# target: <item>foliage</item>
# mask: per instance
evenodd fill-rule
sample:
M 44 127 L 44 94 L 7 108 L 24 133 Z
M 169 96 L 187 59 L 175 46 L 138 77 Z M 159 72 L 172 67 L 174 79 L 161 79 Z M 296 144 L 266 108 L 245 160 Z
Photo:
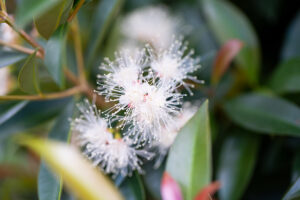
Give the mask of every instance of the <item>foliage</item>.
M 300 106 L 300 11 L 298 7 L 281 0 L 266 1 L 256 0 L 251 1 L 223 0 L 147 0 L 143 1 L 131 0 L 20 0 L 0 0 L 0 70 L 9 69 L 9 75 L 0 78 L 0 91 L 3 84 L 4 90 L 0 97 L 0 199 L 38 199 L 42 200 L 93 199 L 111 199 L 150 200 L 154 199 L 177 200 L 207 199 L 212 195 L 221 200 L 256 199 L 278 199 L 291 200 L 300 198 L 300 167 L 299 162 Z M 200 55 L 201 69 L 192 71 L 199 81 L 194 83 L 193 96 L 185 95 L 183 99 L 197 108 L 196 112 L 178 132 L 175 140 L 171 147 L 158 152 L 162 155 L 150 160 L 142 159 L 141 170 L 135 170 L 131 176 L 108 174 L 95 167 L 81 155 L 85 147 L 75 148 L 80 145 L 72 131 L 72 119 L 80 118 L 75 103 L 87 98 L 94 103 L 97 109 L 105 110 L 113 105 L 97 93 L 97 75 L 103 76 L 104 70 L 98 66 L 108 57 L 112 60 L 114 52 L 124 47 L 128 48 L 134 43 L 135 47 L 143 45 L 141 41 L 135 41 L 123 32 L 124 19 L 132 13 L 148 6 L 159 6 L 169 11 L 175 20 L 169 19 L 178 30 L 177 34 L 183 36 L 195 50 L 195 55 Z M 129 31 L 138 31 L 149 28 L 153 19 L 149 18 L 139 27 Z M 147 56 L 152 57 L 150 48 L 156 49 L 154 41 L 145 39 L 152 47 L 147 47 Z M 1 28 L 5 24 L 13 31 L 7 38 Z M 121 136 L 119 130 L 106 129 L 114 133 L 117 141 Z M 127 80 L 134 74 L 125 74 L 122 79 Z M 157 21 L 164 30 L 165 22 Z M 113 121 L 113 125 L 119 127 L 119 122 Z M 164 39 L 170 39 L 173 35 L 168 35 Z M 178 90 L 188 93 L 179 86 Z M 151 74 L 148 70 L 143 76 Z M 194 81 L 192 77 L 187 83 Z

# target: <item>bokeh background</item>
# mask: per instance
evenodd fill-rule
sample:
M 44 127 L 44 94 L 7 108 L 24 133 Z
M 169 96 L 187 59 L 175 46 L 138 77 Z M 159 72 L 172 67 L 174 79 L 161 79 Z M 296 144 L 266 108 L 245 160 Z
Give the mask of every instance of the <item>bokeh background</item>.
M 219 180 L 222 185 L 215 198 L 222 200 L 259 200 L 300 199 L 300 94 L 300 2 L 289 0 L 227 0 L 125 0 L 107 23 L 106 19 L 117 0 L 93 0 L 87 2 L 78 13 L 84 52 L 88 54 L 90 46 L 93 41 L 93 34 L 99 36 L 97 27 L 105 27 L 105 31 L 101 36 L 101 44 L 97 50 L 95 59 L 90 63 L 91 69 L 89 75 L 90 83 L 95 85 L 96 74 L 99 73 L 98 66 L 105 56 L 112 58 L 122 38 L 119 32 L 120 23 L 125 16 L 138 9 L 148 6 L 166 6 L 172 15 L 180 18 L 188 32 L 184 37 L 195 50 L 195 54 L 200 55 L 202 67 L 196 74 L 199 79 L 205 80 L 205 84 L 196 87 L 194 96 L 186 100 L 194 102 L 208 98 L 210 102 L 210 120 L 212 139 L 213 180 Z M 14 138 L 16 134 L 32 134 L 46 137 L 60 110 L 67 104 L 63 100 L 58 101 L 40 102 L 31 103 L 18 114 L 6 120 L 6 110 L 16 102 L 1 102 L 0 107 L 0 200 L 38 199 L 37 177 L 39 169 L 40 157 L 16 143 Z M 126 180 L 125 186 L 120 186 L 127 199 L 160 199 L 160 181 L 167 161 L 157 170 L 153 169 L 151 163 L 145 163 L 146 174 Z M 243 48 L 216 82 L 211 82 L 219 50 L 224 44 L 233 39 L 239 39 L 243 44 Z M 19 11 L 23 0 L 6 0 L 9 14 L 15 15 Z M 45 77 L 44 89 L 48 91 L 56 91 L 60 88 Z M 74 52 L 68 50 L 69 67 L 74 71 Z M 20 62 L 11 67 L 15 77 L 20 67 Z M 61 199 L 73 199 L 66 189 Z M 32 30 L 32 24 L 25 27 L 28 32 Z M 41 45 L 47 42 L 40 38 Z M 72 48 L 67 42 L 67 50 Z

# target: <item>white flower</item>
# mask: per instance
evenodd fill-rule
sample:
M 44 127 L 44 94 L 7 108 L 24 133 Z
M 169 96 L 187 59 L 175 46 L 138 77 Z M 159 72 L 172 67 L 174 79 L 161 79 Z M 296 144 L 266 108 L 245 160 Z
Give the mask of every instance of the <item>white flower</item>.
M 113 135 L 112 134 L 109 130 L 107 121 L 103 118 L 101 118 L 100 113 L 94 104 L 90 105 L 90 104 L 87 99 L 83 104 L 78 104 L 78 108 L 81 114 L 80 117 L 79 117 L 72 121 L 72 129 L 76 134 L 76 135 L 80 141 L 80 144 L 87 147 L 87 151 L 93 152 L 93 154 L 98 155 L 100 155 L 102 150 L 100 147 L 107 143 L 108 142 L 113 139 Z M 99 150 L 99 153 L 96 152 Z
M 159 82 L 151 85 L 147 82 L 138 84 L 139 92 L 139 97 L 132 99 L 128 98 L 128 96 L 131 91 L 125 91 L 124 95 L 120 97 L 120 102 L 121 106 L 125 107 L 127 116 L 125 118 L 125 122 L 127 119 L 127 124 L 132 123 L 132 125 L 129 129 L 128 136 L 134 136 L 136 142 L 146 141 L 147 142 L 151 142 L 153 139 L 156 140 L 158 136 L 154 133 L 161 130 L 163 126 L 168 127 L 173 125 L 173 116 L 179 114 L 180 110 L 181 100 L 183 96 L 182 94 L 174 92 L 175 88 L 174 83 L 170 82 Z
M 189 103 L 187 102 L 183 104 L 183 109 L 181 114 L 173 118 L 175 126 L 171 127 L 167 128 L 168 127 L 163 127 L 163 129 L 157 134 L 159 138 L 158 140 L 154 142 L 152 147 L 150 148 L 155 149 L 156 153 L 157 151 L 158 156 L 154 165 L 154 168 L 158 168 L 160 166 L 174 141 L 177 135 L 179 130 L 184 127 L 185 124 L 194 116 L 198 109 L 198 107 L 197 106 L 193 106 Z
M 90 105 L 87 99 L 84 104 L 79 105 L 78 107 L 81 113 L 80 117 L 75 119 L 72 123 L 72 128 L 78 138 L 80 144 L 84 150 L 83 153 L 91 160 L 95 166 L 100 166 L 102 170 L 106 173 L 112 174 L 115 176 L 119 174 L 124 176 L 131 175 L 132 171 L 135 170 L 142 172 L 141 166 L 142 162 L 139 156 L 147 159 L 151 159 L 153 154 L 148 152 L 144 150 L 136 149 L 135 147 L 129 139 L 114 138 L 112 133 L 110 131 L 108 123 L 105 119 L 101 118 L 100 113 L 94 105 Z
M 6 95 L 9 89 L 10 81 L 10 72 L 8 67 L 2 67 L 4 68 L 0 68 L 0 95 Z
M 149 142 L 157 137 L 153 133 L 160 129 L 162 125 L 169 126 L 172 122 L 172 116 L 177 115 L 180 111 L 181 100 L 183 95 L 175 92 L 176 86 L 175 82 L 163 82 L 153 77 L 150 79 L 140 79 L 136 82 L 132 84 L 128 84 L 124 87 L 120 87 L 118 91 L 114 93 L 112 92 L 109 94 L 113 101 L 117 101 L 117 104 L 108 110 L 108 115 L 112 121 L 117 120 L 122 122 L 122 127 L 129 126 L 127 134 L 134 137 L 134 142 L 137 143 Z M 121 115 L 117 116 L 115 115 L 121 111 L 125 111 L 123 116 Z
M 113 93 L 119 93 L 121 87 L 123 88 L 129 85 L 135 84 L 139 79 L 140 74 L 142 69 L 147 63 L 147 58 L 145 54 L 145 49 L 142 49 L 133 56 L 127 51 L 123 51 L 119 53 L 115 53 L 115 61 L 111 61 L 107 58 L 105 58 L 105 63 L 101 63 L 100 69 L 109 73 L 102 75 L 98 75 L 98 82 L 97 82 L 100 87 L 98 87 L 99 92 L 101 95 L 105 95 L 107 99 L 115 95 Z
M 172 35 L 177 35 L 179 28 L 181 24 L 179 19 L 172 16 L 167 8 L 162 6 L 151 6 L 149 7 L 141 8 L 131 13 L 126 17 L 122 23 L 121 30 L 124 35 L 130 39 L 137 41 L 145 42 L 150 43 L 157 49 L 164 49 L 169 46 L 172 40 Z
M 135 148 L 130 140 L 131 139 L 115 139 L 111 141 L 110 141 L 108 145 L 106 147 L 101 157 L 98 157 L 98 159 L 95 159 L 95 164 L 100 164 L 102 168 L 107 173 L 111 173 L 115 175 L 120 174 L 123 176 L 130 175 L 132 174 L 132 171 L 137 170 L 141 173 L 143 172 L 142 168 L 139 166 L 142 164 L 142 160 L 138 157 L 146 158 L 144 159 L 150 160 L 153 156 L 153 154 L 144 150 L 140 150 Z
M 13 42 L 16 38 L 16 34 L 12 28 L 8 25 L 5 23 L 0 23 L 0 40 L 2 40 L 8 43 L 9 43 Z
M 181 38 L 173 42 L 168 49 L 161 51 L 157 53 L 148 45 L 147 46 L 148 51 L 150 55 L 151 65 L 152 70 L 157 73 L 158 76 L 163 80 L 172 80 L 176 81 L 179 85 L 183 85 L 191 95 L 193 94 L 189 87 L 194 87 L 194 84 L 186 83 L 185 80 L 191 80 L 198 83 L 202 83 L 202 81 L 197 80 L 197 77 L 189 75 L 194 72 L 200 68 L 200 63 L 199 65 L 200 59 L 198 58 L 193 58 L 194 51 L 192 50 L 186 53 L 187 47 L 187 43 L 183 43 Z

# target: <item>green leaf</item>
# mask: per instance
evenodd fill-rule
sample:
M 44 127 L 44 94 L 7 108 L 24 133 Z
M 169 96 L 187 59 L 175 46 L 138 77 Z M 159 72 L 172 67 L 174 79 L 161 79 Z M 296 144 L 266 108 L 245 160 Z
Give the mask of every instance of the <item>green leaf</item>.
M 299 11 L 297 15 L 295 18 L 292 22 L 288 29 L 288 31 L 286 35 L 284 43 L 281 54 L 281 59 L 283 60 L 287 60 L 294 57 L 300 57 L 300 37 L 299 39 L 300 31 L 300 13 Z
M 244 14 L 230 3 L 226 1 L 220 0 L 201 0 L 202 5 L 204 14 L 208 22 L 209 27 L 211 28 L 217 39 L 222 46 L 227 40 L 238 39 L 242 41 L 244 45 L 243 49 L 241 50 L 236 59 L 237 65 L 244 73 L 250 84 L 257 84 L 260 65 L 260 49 L 257 37 L 252 26 L 249 21 Z
M 37 76 L 38 71 L 36 63 L 36 50 L 33 54 L 28 57 L 21 69 L 18 76 L 18 81 L 20 89 L 25 92 L 28 93 L 32 94 L 41 93 L 39 86 L 38 79 L 38 74 Z
M 70 103 L 70 98 L 64 98 L 66 99 L 50 100 L 36 101 L 30 102 L 14 115 L 1 124 L 0 125 L 0 138 L 3 137 L 7 136 L 14 133 L 27 130 L 36 126 L 40 125 L 45 122 L 50 120 L 55 116 L 61 112 L 65 107 L 67 105 Z
M 80 199 L 115 200 L 119 200 L 123 199 L 119 192 L 107 177 L 102 174 L 100 170 L 92 166 L 92 164 L 85 159 L 77 149 L 69 145 L 60 142 L 56 142 L 49 140 L 36 139 L 20 138 L 20 143 L 25 145 L 29 147 L 37 153 L 40 154 L 45 161 L 51 168 L 55 173 L 61 176 L 64 182 L 73 193 Z
M 53 7 L 34 20 L 35 24 L 36 27 L 38 31 L 44 38 L 49 39 L 50 37 L 58 27 L 60 25 L 65 23 L 67 19 L 69 13 L 71 9 L 73 4 L 73 0 L 61 0 Z
M 20 102 L 7 102 L 0 104 L 0 125 L 4 123 L 16 114 L 25 107 L 28 103 L 28 101 L 22 101 Z
M 300 199 L 300 179 L 299 177 L 296 181 L 291 187 L 288 191 L 284 196 L 282 199 L 283 200 L 296 200 Z
M 272 75 L 270 81 L 269 80 L 269 85 L 273 91 L 274 91 L 281 94 L 284 93 L 295 92 L 299 92 L 300 90 L 300 86 L 299 88 L 300 82 L 300 58 L 293 58 L 295 59 L 290 59 L 286 61 L 284 61 L 280 64 Z
M 282 135 L 289 135 L 300 136 L 300 110 L 298 106 L 292 103 L 275 96 L 274 97 L 268 96 L 262 94 L 254 93 L 239 96 L 226 102 L 224 107 L 226 112 L 231 119 L 238 124 L 248 129 L 263 133 Z
M 212 168 L 211 163 L 211 150 L 210 129 L 209 124 L 208 101 L 205 101 L 193 118 L 187 123 L 179 133 L 173 145 L 170 150 L 168 159 L 167 160 L 166 170 L 175 180 L 180 186 L 184 197 L 184 199 L 193 199 L 197 193 L 200 190 L 211 182 L 211 173 Z
M 121 184 L 119 187 L 120 192 L 122 193 L 126 200 L 145 200 L 146 198 L 144 188 L 140 177 L 138 173 L 136 171 L 131 177 L 127 177 Z
M 109 27 L 119 11 L 124 1 L 125 0 L 102 0 L 98 5 L 98 6 L 93 17 L 93 22 L 91 30 L 90 40 L 89 40 L 87 56 L 88 66 L 90 66 L 94 60 L 96 55 L 97 51 L 101 45 L 104 39 Z
M 38 17 L 43 13 L 49 9 L 56 5 L 59 0 L 23 0 L 19 2 L 16 13 L 16 21 L 17 25 L 22 27 L 32 20 L 33 16 Z
M 65 25 L 61 25 L 56 31 L 48 41 L 45 50 L 45 63 L 46 67 L 51 75 L 52 75 L 54 81 L 62 88 L 64 87 L 64 82 L 63 69 L 66 47 L 66 36 L 67 28 Z
M 237 200 L 242 199 L 242 196 L 251 178 L 256 163 L 259 146 L 259 137 L 254 135 L 246 134 L 240 131 L 226 139 L 220 151 L 220 155 L 218 168 L 217 175 L 217 180 L 221 182 L 222 186 L 220 189 L 219 194 L 220 199 L 225 200 Z
M 26 58 L 28 56 L 25 54 L 21 53 L 8 50 L 5 50 L 1 49 L 0 52 L 0 68 L 3 67 L 5 67 L 16 63 L 17 62 L 22 60 Z
M 38 178 L 38 192 L 39 200 L 59 200 L 61 199 L 62 187 L 62 181 L 53 175 L 51 171 L 48 168 L 45 162 L 42 162 L 41 164 L 39 173 Z M 55 124 L 50 133 L 49 134 L 48 138 L 58 140 L 66 143 L 70 136 L 70 124 L 69 120 L 72 116 L 74 108 L 74 102 L 70 102 L 64 110 L 57 119 Z

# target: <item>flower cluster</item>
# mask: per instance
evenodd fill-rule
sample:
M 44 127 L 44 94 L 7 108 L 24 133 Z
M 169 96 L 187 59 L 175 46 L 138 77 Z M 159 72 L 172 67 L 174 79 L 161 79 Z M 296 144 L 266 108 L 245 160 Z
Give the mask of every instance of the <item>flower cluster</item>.
M 112 122 L 116 121 L 121 122 L 119 126 L 127 129 L 125 135 L 133 139 L 135 143 L 142 144 L 160 139 L 158 133 L 162 131 L 163 127 L 166 129 L 170 129 L 176 125 L 173 118 L 180 114 L 183 94 L 179 92 L 179 87 L 183 86 L 192 94 L 190 87 L 194 86 L 185 82 L 186 78 L 197 81 L 196 77 L 189 75 L 200 67 L 198 58 L 192 58 L 192 51 L 186 53 L 187 44 L 183 44 L 181 40 L 175 40 L 173 44 L 166 50 L 156 53 L 149 45 L 144 49 L 139 51 L 139 53 L 133 56 L 125 51 L 115 55 L 115 61 L 107 60 L 99 67 L 107 73 L 98 75 L 98 93 L 106 97 L 107 101 L 115 102 L 115 105 L 106 111 L 108 119 Z
M 192 89 L 194 84 L 201 83 L 192 73 L 200 68 L 200 58 L 193 58 L 194 50 L 188 50 L 188 44 L 181 38 L 172 37 L 176 29 L 177 20 L 169 16 L 168 12 L 163 8 L 156 8 L 152 7 L 132 14 L 124 21 L 122 30 L 132 41 L 139 40 L 148 41 L 144 48 L 126 49 L 116 53 L 114 61 L 106 58 L 100 66 L 101 73 L 97 77 L 97 93 L 105 97 L 106 101 L 114 104 L 113 106 L 101 113 L 95 106 L 87 103 L 78 107 L 82 115 L 73 121 L 73 130 L 77 133 L 79 141 L 85 155 L 90 159 L 106 173 L 115 175 L 120 174 L 124 176 L 130 174 L 134 170 L 142 171 L 141 166 L 143 159 L 148 160 L 157 155 L 154 167 L 158 167 L 161 163 L 178 132 L 197 110 L 196 108 L 183 102 L 183 98 L 188 94 L 193 95 Z M 151 20 L 146 24 L 149 29 L 138 27 L 147 19 Z M 158 34 L 154 31 L 162 28 L 167 29 Z

